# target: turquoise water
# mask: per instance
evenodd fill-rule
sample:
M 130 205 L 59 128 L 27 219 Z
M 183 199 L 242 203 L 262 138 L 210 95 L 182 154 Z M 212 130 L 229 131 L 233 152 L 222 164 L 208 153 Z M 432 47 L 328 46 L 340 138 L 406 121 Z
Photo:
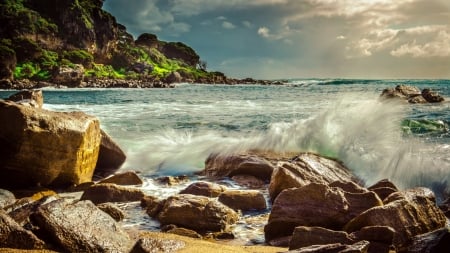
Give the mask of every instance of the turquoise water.
M 369 184 L 383 178 L 389 178 L 402 187 L 418 186 L 445 187 L 450 183 L 450 103 L 427 105 L 412 105 L 379 102 L 378 98 L 384 88 L 393 87 L 398 84 L 407 84 L 425 88 L 431 88 L 450 100 L 450 80 L 384 80 L 305 79 L 290 81 L 288 85 L 280 86 L 238 85 L 234 86 L 220 85 L 196 85 L 180 84 L 174 89 L 44 89 L 45 108 L 60 111 L 79 110 L 98 117 L 103 127 L 120 145 L 127 152 L 128 158 L 123 168 L 140 170 L 147 175 L 166 175 L 187 174 L 202 170 L 205 158 L 212 152 L 228 152 L 250 148 L 264 148 L 282 151 L 312 151 L 341 159 L 349 167 Z M 0 91 L 0 97 L 6 97 L 15 91 Z

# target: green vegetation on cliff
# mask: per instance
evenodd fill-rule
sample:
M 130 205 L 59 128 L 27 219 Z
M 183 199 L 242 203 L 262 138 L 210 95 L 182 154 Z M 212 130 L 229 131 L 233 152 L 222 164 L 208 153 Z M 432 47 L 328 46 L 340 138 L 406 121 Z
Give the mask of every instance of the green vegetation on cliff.
M 2 0 L 0 4 L 0 39 L 0 66 L 2 70 L 0 74 L 0 80 L 22 79 L 41 80 L 52 80 L 60 67 L 73 67 L 77 64 L 83 65 L 86 78 L 107 78 L 130 79 L 163 80 L 173 72 L 178 71 L 184 80 L 196 80 L 217 75 L 205 71 L 205 64 L 201 64 L 200 57 L 192 48 L 180 42 L 169 42 L 159 41 L 155 34 L 144 33 L 135 40 L 126 30 L 124 26 L 117 23 L 114 17 L 102 9 L 103 0 Z

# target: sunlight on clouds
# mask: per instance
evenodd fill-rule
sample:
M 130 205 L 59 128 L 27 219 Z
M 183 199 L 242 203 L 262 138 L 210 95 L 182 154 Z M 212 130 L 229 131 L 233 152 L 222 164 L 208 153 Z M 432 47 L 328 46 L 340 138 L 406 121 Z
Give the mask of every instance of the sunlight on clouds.
M 228 21 L 223 21 L 222 23 L 222 27 L 226 29 L 234 29 L 236 26 L 230 22 Z
M 391 51 L 391 55 L 398 57 L 405 56 L 410 56 L 415 58 L 432 57 L 450 57 L 450 34 L 446 31 L 440 31 L 434 41 L 429 42 L 424 44 L 417 44 L 415 40 L 411 43 L 404 44 L 395 50 Z
M 259 35 L 266 38 L 270 37 L 270 29 L 266 27 L 260 27 L 257 32 L 258 34 Z

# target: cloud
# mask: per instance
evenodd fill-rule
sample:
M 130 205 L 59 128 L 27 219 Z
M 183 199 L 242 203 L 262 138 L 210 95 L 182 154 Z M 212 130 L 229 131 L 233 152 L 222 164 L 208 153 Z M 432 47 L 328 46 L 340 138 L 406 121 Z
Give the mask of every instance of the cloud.
M 226 29 L 234 29 L 236 26 L 230 22 L 226 21 L 223 21 L 222 23 L 222 27 Z
M 446 31 L 440 31 L 434 40 L 423 44 L 419 44 L 415 41 L 406 44 L 402 44 L 399 48 L 391 51 L 391 55 L 398 57 L 405 56 L 410 56 L 414 58 L 419 58 L 442 57 L 450 57 L 450 34 Z
M 247 28 L 252 28 L 253 26 L 253 25 L 250 21 L 244 20 L 246 21 L 242 21 L 242 25 Z
M 262 37 L 267 38 L 271 37 L 270 33 L 270 29 L 266 27 L 260 27 L 257 32 L 259 36 L 260 35 Z

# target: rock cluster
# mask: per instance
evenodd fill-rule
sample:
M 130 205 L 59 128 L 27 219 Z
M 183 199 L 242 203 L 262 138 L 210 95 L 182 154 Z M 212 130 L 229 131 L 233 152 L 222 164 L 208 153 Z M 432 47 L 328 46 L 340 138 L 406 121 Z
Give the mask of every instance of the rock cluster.
M 416 87 L 412 86 L 404 85 L 398 85 L 394 88 L 387 88 L 382 91 L 381 98 L 388 99 L 396 98 L 399 99 L 404 100 L 410 103 L 415 104 L 432 103 L 436 103 L 443 102 L 445 99 L 436 92 L 426 88 L 421 91 Z

